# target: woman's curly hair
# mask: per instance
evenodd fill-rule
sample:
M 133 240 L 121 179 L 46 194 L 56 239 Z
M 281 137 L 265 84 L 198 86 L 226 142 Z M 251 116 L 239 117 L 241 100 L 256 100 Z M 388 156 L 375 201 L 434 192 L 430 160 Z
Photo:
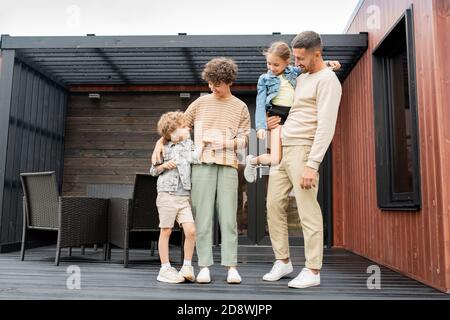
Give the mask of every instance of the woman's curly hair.
M 213 59 L 206 64 L 204 69 L 202 73 L 202 77 L 205 81 L 213 83 L 215 85 L 222 83 L 230 84 L 236 80 L 238 72 L 238 67 L 235 62 L 231 59 L 223 57 Z
M 175 112 L 170 112 L 163 114 L 158 122 L 157 126 L 158 132 L 163 138 L 169 141 L 171 140 L 171 134 L 177 129 L 184 126 L 186 122 L 185 117 L 183 112 L 177 111 Z

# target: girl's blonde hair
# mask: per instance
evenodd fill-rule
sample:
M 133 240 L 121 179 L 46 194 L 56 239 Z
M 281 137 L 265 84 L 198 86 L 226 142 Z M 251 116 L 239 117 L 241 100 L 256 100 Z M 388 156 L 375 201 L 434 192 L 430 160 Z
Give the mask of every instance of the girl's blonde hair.
M 291 50 L 288 44 L 284 43 L 286 42 L 279 41 L 272 44 L 268 50 L 267 48 L 264 52 L 265 57 L 269 54 L 273 54 L 279 57 L 284 60 L 290 60 L 291 58 Z
M 186 122 L 186 120 L 183 112 L 177 111 L 175 112 L 170 112 L 163 114 L 158 122 L 157 129 L 158 127 L 158 133 L 167 140 L 170 141 L 171 139 L 171 135 L 175 130 L 184 126 Z

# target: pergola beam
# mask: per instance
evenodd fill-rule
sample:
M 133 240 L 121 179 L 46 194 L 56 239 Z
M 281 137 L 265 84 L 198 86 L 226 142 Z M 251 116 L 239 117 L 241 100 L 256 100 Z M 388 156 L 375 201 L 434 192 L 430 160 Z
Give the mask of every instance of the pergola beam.
M 242 48 L 266 47 L 275 41 L 283 41 L 290 43 L 296 35 L 191 35 L 169 36 L 91 36 L 87 37 L 81 36 L 24 37 L 12 37 L 8 35 L 2 35 L 1 42 L 2 49 L 51 49 L 55 48 L 62 49 L 66 48 L 69 49 L 96 48 L 100 49 L 115 48 L 214 48 L 216 47 L 229 48 L 235 47 Z M 339 34 L 337 35 L 322 35 L 323 43 L 325 47 L 334 47 L 338 48 L 347 47 L 367 47 L 367 34 Z

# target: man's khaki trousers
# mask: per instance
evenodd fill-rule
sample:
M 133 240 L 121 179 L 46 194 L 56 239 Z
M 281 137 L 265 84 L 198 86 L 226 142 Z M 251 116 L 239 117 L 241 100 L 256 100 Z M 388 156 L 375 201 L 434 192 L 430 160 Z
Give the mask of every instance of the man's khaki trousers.
M 283 156 L 280 165 L 272 168 L 270 173 L 267 198 L 267 215 L 270 237 L 275 256 L 277 260 L 290 259 L 287 209 L 289 202 L 289 195 L 293 189 L 295 195 L 299 216 L 304 236 L 306 265 L 307 268 L 320 270 L 322 268 L 323 252 L 323 219 L 321 209 L 317 200 L 318 186 L 318 180 L 315 188 L 308 190 L 301 189 L 301 178 L 307 162 L 311 147 L 307 146 L 283 146 Z

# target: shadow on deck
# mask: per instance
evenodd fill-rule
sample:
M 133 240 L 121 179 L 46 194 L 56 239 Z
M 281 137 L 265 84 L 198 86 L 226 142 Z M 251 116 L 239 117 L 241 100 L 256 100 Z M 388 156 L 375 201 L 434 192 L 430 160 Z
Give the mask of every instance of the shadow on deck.
M 210 285 L 188 284 L 171 285 L 161 283 L 156 280 L 160 265 L 157 255 L 151 258 L 149 250 L 131 250 L 130 258 L 131 262 L 128 269 L 123 268 L 121 250 L 113 250 L 112 261 L 102 261 L 102 250 L 87 249 L 86 254 L 81 257 L 79 249 L 73 249 L 73 257 L 68 257 L 67 249 L 63 250 L 62 261 L 59 267 L 54 265 L 55 246 L 51 246 L 27 250 L 27 255 L 24 262 L 20 261 L 18 252 L 4 254 L 0 254 L 0 299 L 140 299 L 201 300 L 272 300 L 335 299 L 363 300 L 382 299 L 450 299 L 449 296 L 381 266 L 381 290 L 368 290 L 367 281 L 370 275 L 366 272 L 372 262 L 344 250 L 328 249 L 324 252 L 324 265 L 320 287 L 301 290 L 289 289 L 287 283 L 293 278 L 288 278 L 276 283 L 268 283 L 261 280 L 262 275 L 271 269 L 273 254 L 270 247 L 239 247 L 239 270 L 244 282 L 240 285 L 227 285 L 226 280 L 226 269 L 218 264 L 211 268 L 213 281 Z M 72 265 L 80 266 L 81 272 L 81 290 L 70 290 L 65 286 L 68 278 L 67 268 Z M 304 264 L 303 248 L 292 248 L 295 271 L 292 277 L 296 276 Z M 172 246 L 171 257 L 174 267 L 180 268 L 180 247 Z M 215 262 L 220 261 L 220 248 L 214 248 Z

